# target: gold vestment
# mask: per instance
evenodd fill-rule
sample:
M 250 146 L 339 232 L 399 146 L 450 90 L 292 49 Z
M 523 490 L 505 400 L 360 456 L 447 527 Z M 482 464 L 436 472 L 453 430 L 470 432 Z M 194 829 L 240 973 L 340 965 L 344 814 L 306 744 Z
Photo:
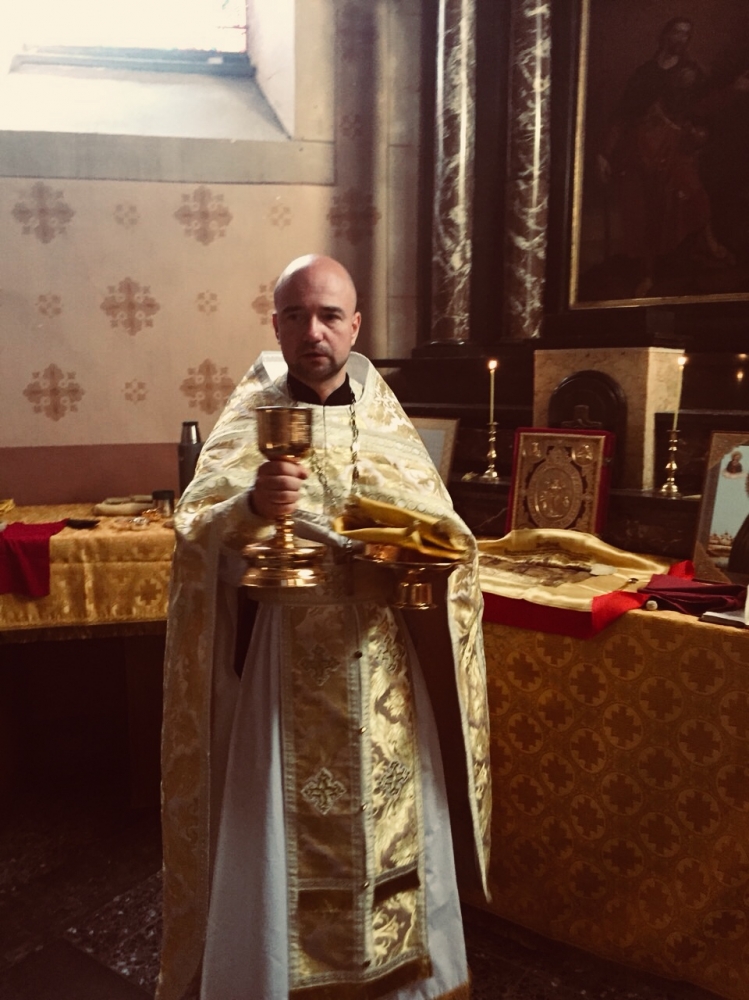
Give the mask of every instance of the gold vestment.
M 332 570 L 329 583 L 300 594 L 277 594 L 283 610 L 283 701 L 295 707 L 284 715 L 283 731 L 290 898 L 290 996 L 372 998 L 429 974 L 420 878 L 419 761 L 414 740 L 407 637 L 383 598 L 382 570 L 366 568 Z M 162 766 L 164 846 L 164 934 L 158 1000 L 184 1000 L 196 990 L 204 944 L 221 779 L 227 755 L 218 666 L 232 659 L 236 624 L 222 596 L 221 570 L 246 544 L 268 535 L 273 527 L 250 512 L 246 495 L 264 458 L 257 450 L 254 409 L 262 405 L 292 405 L 284 373 L 271 380 L 262 356 L 236 389 L 203 450 L 195 476 L 174 517 L 177 534 L 167 645 Z M 440 733 L 457 859 L 466 880 L 476 868 L 478 885 L 485 888 L 491 809 L 487 706 L 476 544 L 452 508 L 449 496 L 420 439 L 389 388 L 365 358 L 352 353 L 347 366 L 357 402 L 351 406 L 314 407 L 312 472 L 302 486 L 300 510 L 330 517 L 341 514 L 355 478 L 357 495 L 437 519 L 444 535 L 466 550 L 468 557 L 449 575 L 445 605 L 436 613 L 415 612 L 412 633 L 439 727 L 452 717 L 456 727 Z M 353 599 L 350 575 L 358 577 Z

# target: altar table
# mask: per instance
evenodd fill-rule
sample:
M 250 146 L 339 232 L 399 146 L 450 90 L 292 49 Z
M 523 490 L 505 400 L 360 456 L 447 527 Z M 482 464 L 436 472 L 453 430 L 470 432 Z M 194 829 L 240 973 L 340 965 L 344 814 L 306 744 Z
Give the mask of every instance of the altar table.
M 494 801 L 489 910 L 531 930 L 608 958 L 675 979 L 685 980 L 736 1000 L 749 999 L 749 630 L 710 625 L 674 612 L 629 611 L 593 639 L 581 640 L 485 622 L 491 726 Z
M 98 525 L 91 529 L 75 529 L 67 526 L 50 539 L 50 595 L 34 599 L 13 594 L 0 594 L 0 643 L 28 643 L 44 640 L 72 640 L 122 636 L 126 671 L 131 805 L 148 806 L 159 802 L 159 753 L 164 638 L 174 537 L 173 529 L 155 523 L 142 530 L 118 530 L 114 519 L 100 516 Z M 4 516 L 7 521 L 35 523 L 94 518 L 93 504 L 16 507 Z
M 122 632 L 136 633 L 149 631 L 148 626 L 157 622 L 164 631 L 174 539 L 174 530 L 153 523 L 143 530 L 117 530 L 111 518 L 101 517 L 97 526 L 91 529 L 64 528 L 50 539 L 50 594 L 45 597 L 33 599 L 11 594 L 0 594 L 0 641 L 27 641 L 32 639 L 87 637 L 96 629 L 99 634 Z M 31 523 L 52 522 L 69 518 L 84 519 L 95 517 L 92 504 L 16 507 L 4 516 L 6 520 Z

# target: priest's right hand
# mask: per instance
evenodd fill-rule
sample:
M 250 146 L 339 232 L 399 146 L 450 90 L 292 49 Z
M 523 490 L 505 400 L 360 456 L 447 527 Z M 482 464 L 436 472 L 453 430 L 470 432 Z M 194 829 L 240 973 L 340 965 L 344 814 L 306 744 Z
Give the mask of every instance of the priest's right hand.
M 308 472 L 303 466 L 295 462 L 286 460 L 272 460 L 263 464 L 258 468 L 256 481 L 248 496 L 250 508 L 255 514 L 268 520 L 273 520 L 277 517 L 292 514 L 297 505 L 302 482 L 308 477 Z

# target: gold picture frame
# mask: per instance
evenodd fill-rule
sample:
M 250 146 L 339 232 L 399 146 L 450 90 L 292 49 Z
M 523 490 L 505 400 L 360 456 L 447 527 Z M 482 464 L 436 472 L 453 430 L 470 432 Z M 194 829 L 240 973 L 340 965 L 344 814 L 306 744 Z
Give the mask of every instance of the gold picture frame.
M 696 578 L 704 581 L 743 584 L 749 582 L 749 429 L 745 432 L 714 432 L 711 437 L 706 467 L 693 559 Z
M 443 481 L 447 485 L 449 480 L 452 464 L 459 420 L 446 418 L 410 417 L 411 421 L 418 432 Z

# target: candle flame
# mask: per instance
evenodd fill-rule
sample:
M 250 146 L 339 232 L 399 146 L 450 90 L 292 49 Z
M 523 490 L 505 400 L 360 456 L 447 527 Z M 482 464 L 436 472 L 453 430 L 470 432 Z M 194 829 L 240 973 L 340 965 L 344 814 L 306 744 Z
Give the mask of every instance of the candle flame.
M 682 368 L 686 365 L 687 361 L 687 357 L 685 355 L 681 355 L 678 359 L 678 365 Z
M 488 362 L 488 371 L 495 371 L 498 366 L 498 361 L 495 359 L 490 359 Z

